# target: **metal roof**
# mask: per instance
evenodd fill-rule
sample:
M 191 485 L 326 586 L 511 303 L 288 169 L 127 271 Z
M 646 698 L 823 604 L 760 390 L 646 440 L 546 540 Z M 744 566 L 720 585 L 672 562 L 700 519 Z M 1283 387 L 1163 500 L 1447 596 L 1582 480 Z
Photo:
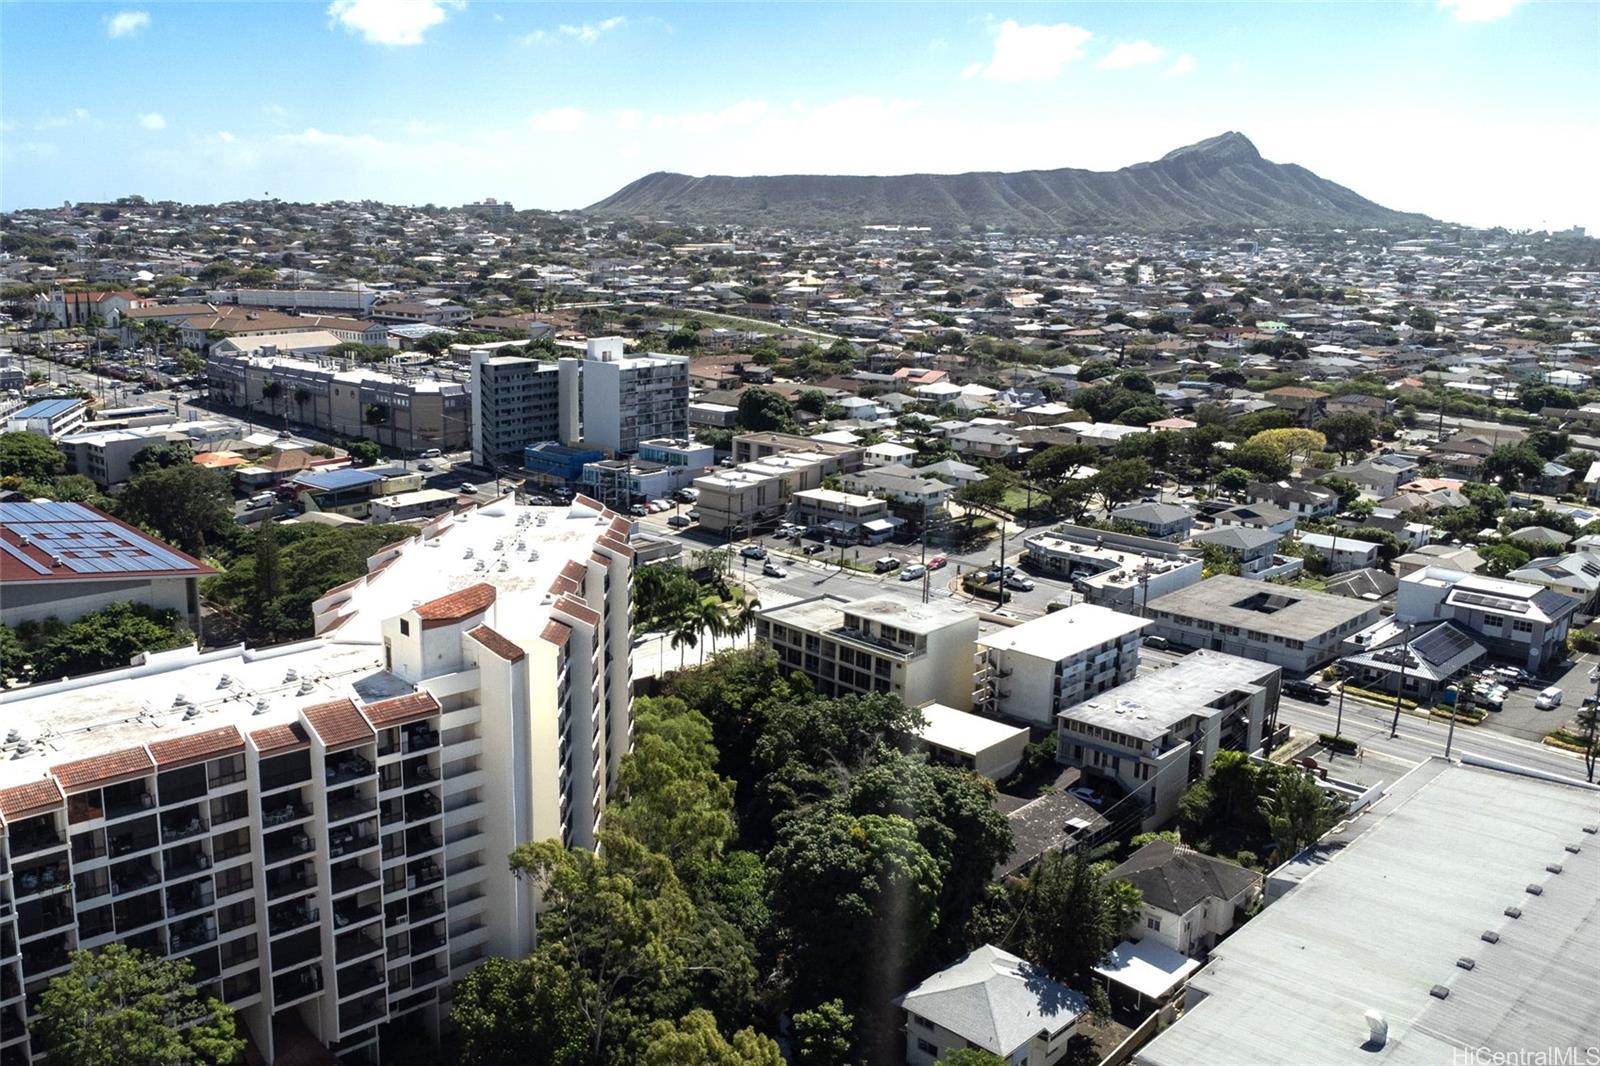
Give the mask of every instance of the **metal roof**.
M 42 400 L 11 413 L 8 417 L 14 419 L 47 418 L 61 414 L 84 404 L 83 400 L 75 398 Z
M 0 576 L 5 582 L 130 574 L 167 577 L 175 573 L 202 575 L 214 572 L 197 561 L 84 504 L 49 502 L 36 503 L 0 502 Z
M 382 475 L 365 470 L 343 469 L 328 471 L 318 471 L 299 474 L 293 480 L 294 484 L 303 485 L 317 490 L 334 491 L 368 485 L 382 480 Z

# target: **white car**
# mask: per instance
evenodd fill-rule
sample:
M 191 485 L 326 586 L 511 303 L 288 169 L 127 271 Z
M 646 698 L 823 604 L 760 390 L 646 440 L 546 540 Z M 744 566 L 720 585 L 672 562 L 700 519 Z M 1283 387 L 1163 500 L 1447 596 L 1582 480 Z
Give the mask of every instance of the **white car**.
M 762 573 L 766 576 L 777 578 L 786 578 L 788 574 L 787 570 L 783 567 L 771 561 L 766 561 L 763 566 Z
M 1090 806 L 1098 809 L 1105 804 L 1105 797 L 1095 789 L 1085 786 L 1078 786 L 1069 789 L 1069 794 L 1079 799 Z
M 914 564 L 901 571 L 898 579 L 903 582 L 915 581 L 921 579 L 927 571 L 925 566 L 918 564 Z
M 765 559 L 767 554 L 766 549 L 759 545 L 747 545 L 741 549 L 740 553 L 744 558 L 761 559 Z
M 458 487 L 458 492 L 462 494 L 476 494 L 478 490 L 477 486 L 470 484 L 463 484 Z
M 1535 700 L 1535 707 L 1540 710 L 1550 710 L 1560 706 L 1564 693 L 1558 686 L 1550 686 L 1539 693 Z

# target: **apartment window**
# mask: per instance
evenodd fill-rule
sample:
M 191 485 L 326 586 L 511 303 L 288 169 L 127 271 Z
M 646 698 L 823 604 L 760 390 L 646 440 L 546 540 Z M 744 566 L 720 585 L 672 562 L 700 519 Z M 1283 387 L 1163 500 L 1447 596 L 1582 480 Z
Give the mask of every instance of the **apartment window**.
M 402 636 L 410 636 L 410 629 L 409 620 L 402 618 L 399 622 L 399 631 Z
M 1513 621 L 1512 627 L 1514 632 L 1532 633 L 1534 626 L 1531 621 L 1518 619 Z
M 921 1038 L 917 1038 L 917 1045 L 920 1051 L 930 1055 L 937 1055 L 939 1050 L 937 1046 L 930 1042 Z
M 1147 917 L 1145 923 L 1148 929 L 1159 932 L 1161 927 L 1161 923 L 1159 918 Z

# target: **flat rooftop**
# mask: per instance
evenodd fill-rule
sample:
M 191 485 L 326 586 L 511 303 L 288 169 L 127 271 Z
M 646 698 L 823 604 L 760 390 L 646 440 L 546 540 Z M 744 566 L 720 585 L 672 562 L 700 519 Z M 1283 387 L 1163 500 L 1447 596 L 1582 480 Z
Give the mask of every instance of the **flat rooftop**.
M 1220 652 L 1205 650 L 1190 653 L 1171 667 L 1140 676 L 1057 715 L 1065 719 L 1107 729 L 1128 736 L 1150 740 L 1164 735 L 1176 724 L 1192 716 L 1208 717 L 1225 712 L 1225 708 L 1210 706 L 1221 697 L 1239 690 L 1251 691 L 1264 685 L 1278 667 Z
M 1151 624 L 1148 620 L 1089 603 L 1079 603 L 978 639 L 978 646 L 1000 651 L 1009 651 L 1057 662 L 1109 641 L 1117 641 L 1130 634 L 1140 632 Z
M 77 503 L 49 502 L 38 503 L 0 502 L 0 585 L 45 582 L 116 580 L 211 576 L 217 571 L 184 553 L 92 507 Z
M 531 647 L 540 638 L 550 612 L 545 595 L 569 562 L 586 563 L 598 539 L 622 520 L 582 503 L 559 507 L 518 506 L 503 498 L 429 524 L 427 538 L 409 538 L 372 557 L 381 560 L 367 575 L 325 595 L 319 603 L 336 601 L 337 624 L 312 640 L 262 649 L 231 648 L 203 653 L 187 648 L 152 655 L 144 665 L 0 692 L 0 721 L 31 748 L 24 754 L 8 743 L 0 754 L 0 787 L 42 778 L 48 767 L 169 737 L 176 733 L 235 725 L 243 732 L 295 721 L 303 706 L 345 698 L 364 703 L 412 692 L 412 686 L 384 669 L 381 623 L 426 602 L 483 582 L 497 589 L 494 630 L 520 646 Z
M 1180 617 L 1205 619 L 1219 626 L 1226 625 L 1303 641 L 1316 639 L 1344 625 L 1375 616 L 1376 606 L 1369 602 L 1230 575 L 1217 575 L 1149 602 L 1151 613 L 1165 613 Z
M 926 635 L 952 626 L 976 621 L 976 615 L 967 609 L 935 603 L 926 604 L 895 595 L 886 594 L 853 601 L 829 594 L 760 611 L 764 618 L 811 631 L 820 632 L 843 628 L 847 614 L 868 619 L 914 633 Z
M 1173 1066 L 1198 1062 L 1313 1062 L 1321 1064 L 1440 1064 L 1472 1048 L 1480 1061 L 1516 1062 L 1531 1049 L 1578 1052 L 1593 1047 L 1600 1024 L 1600 910 L 1600 790 L 1577 781 L 1564 783 L 1501 769 L 1453 763 L 1434 757 L 1400 779 L 1379 803 L 1294 863 L 1304 875 L 1298 884 L 1212 951 L 1211 961 L 1189 984 L 1205 997 L 1135 1056 L 1141 1066 Z M 1379 1010 L 1389 1025 L 1383 1047 L 1367 1045 L 1366 1010 Z
M 921 708 L 925 724 L 916 734 L 926 743 L 948 750 L 975 756 L 995 746 L 1016 738 L 1018 734 L 1028 735 L 1028 728 L 1011 725 L 937 703 L 930 703 Z

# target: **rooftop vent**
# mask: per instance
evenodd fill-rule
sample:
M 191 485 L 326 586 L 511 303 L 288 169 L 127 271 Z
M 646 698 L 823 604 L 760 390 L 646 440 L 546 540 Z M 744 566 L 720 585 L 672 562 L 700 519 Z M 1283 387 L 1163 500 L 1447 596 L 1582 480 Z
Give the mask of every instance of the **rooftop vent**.
M 1475 967 L 1475 959 L 1466 956 L 1457 958 L 1456 963 L 1457 967 L 1467 971 L 1472 971 Z
M 1437 999 L 1444 1000 L 1449 997 L 1450 991 L 1445 985 L 1436 984 L 1429 990 L 1429 994 Z
M 265 698 L 257 698 L 253 713 L 257 715 L 262 714 L 267 712 L 269 708 L 269 701 Z
M 1515 906 L 1511 906 L 1506 908 L 1503 912 L 1504 915 L 1511 918 L 1516 919 L 1520 918 L 1522 913 L 1520 908 Z
M 15 729 L 11 729 L 6 733 L 5 744 L 15 744 L 21 740 L 21 735 L 19 731 Z
M 220 676 L 217 687 L 223 689 L 229 688 L 233 684 L 233 680 L 229 674 L 224 673 Z
M 1545 870 L 1550 873 L 1555 874 L 1560 874 L 1563 870 L 1562 864 L 1558 863 L 1551 863 L 1546 865 Z
M 298 671 L 292 667 L 286 670 L 285 679 L 286 682 L 292 682 L 298 679 Z
M 1364 1017 L 1368 1027 L 1369 1035 L 1365 1046 L 1374 1049 L 1382 1048 L 1387 1043 L 1388 1027 L 1386 1019 L 1382 1012 L 1375 1009 L 1370 1009 L 1365 1012 Z
M 1537 884 L 1530 884 L 1526 886 L 1525 890 L 1528 894 L 1536 896 L 1542 895 L 1543 887 Z
M 1581 851 L 1581 845 L 1574 843 L 1565 844 L 1565 850 L 1569 853 L 1576 854 Z

